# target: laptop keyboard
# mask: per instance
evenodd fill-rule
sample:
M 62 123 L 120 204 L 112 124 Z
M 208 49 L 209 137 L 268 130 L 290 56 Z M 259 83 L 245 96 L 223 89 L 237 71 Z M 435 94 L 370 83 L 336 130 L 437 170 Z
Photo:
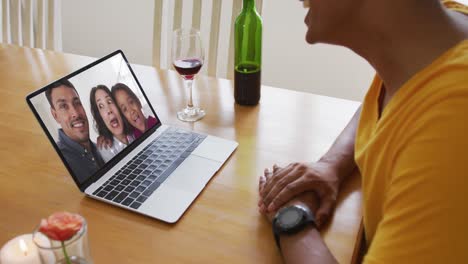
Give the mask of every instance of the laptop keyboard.
M 193 151 L 207 136 L 172 128 L 169 128 L 154 140 L 117 172 L 92 194 L 97 196 L 134 209 L 138 209 L 141 205 Z

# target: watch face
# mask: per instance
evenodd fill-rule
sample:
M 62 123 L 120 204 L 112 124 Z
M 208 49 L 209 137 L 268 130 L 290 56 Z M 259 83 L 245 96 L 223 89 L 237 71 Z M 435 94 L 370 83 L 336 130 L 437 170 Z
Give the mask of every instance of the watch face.
M 303 216 L 303 214 L 296 208 L 290 207 L 292 208 L 289 208 L 283 212 L 281 214 L 278 218 L 278 224 L 283 228 L 287 229 L 296 226 L 301 220 Z

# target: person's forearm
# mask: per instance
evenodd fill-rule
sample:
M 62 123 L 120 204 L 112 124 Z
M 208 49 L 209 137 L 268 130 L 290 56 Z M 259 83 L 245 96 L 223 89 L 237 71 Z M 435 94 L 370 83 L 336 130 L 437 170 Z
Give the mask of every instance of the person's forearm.
M 355 141 L 361 110 L 360 106 L 348 124 L 337 138 L 331 147 L 324 156 L 323 155 L 319 162 L 325 162 L 331 164 L 337 171 L 341 181 L 350 174 L 356 167 L 354 156 L 354 151 Z
M 314 227 L 310 226 L 296 234 L 292 235 L 285 235 L 281 236 L 280 241 L 281 249 L 283 257 L 285 263 L 289 264 L 310 263 L 319 263 L 324 264 L 333 263 L 337 263 L 337 262 L 323 241 L 318 230 Z

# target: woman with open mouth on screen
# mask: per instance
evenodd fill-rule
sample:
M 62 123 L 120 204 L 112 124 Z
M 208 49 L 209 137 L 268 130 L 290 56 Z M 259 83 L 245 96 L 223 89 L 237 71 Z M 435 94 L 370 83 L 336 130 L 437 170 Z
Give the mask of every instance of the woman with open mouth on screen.
M 99 151 L 105 162 L 109 161 L 113 157 L 122 150 L 136 138 L 133 135 L 132 128 L 122 116 L 120 110 L 117 106 L 111 92 L 107 86 L 103 85 L 98 85 L 92 89 L 90 95 L 91 112 L 95 121 L 95 126 L 100 137 L 104 138 L 108 142 L 112 142 L 111 146 L 104 144 L 98 144 Z M 103 140 L 98 140 L 98 142 Z

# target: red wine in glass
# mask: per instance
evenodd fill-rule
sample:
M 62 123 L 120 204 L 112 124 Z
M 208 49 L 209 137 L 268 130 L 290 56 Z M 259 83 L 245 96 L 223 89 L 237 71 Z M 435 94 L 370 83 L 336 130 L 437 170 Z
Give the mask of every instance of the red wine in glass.
M 177 116 L 179 120 L 189 122 L 194 122 L 203 118 L 206 114 L 204 110 L 198 107 L 194 106 L 192 98 L 192 88 L 194 79 L 196 75 L 200 70 L 204 61 L 204 52 L 199 31 L 193 28 L 187 29 L 178 29 L 173 32 L 171 59 L 174 67 L 184 81 L 183 81 L 188 93 L 188 101 L 186 107 L 177 112 Z
M 188 59 L 179 59 L 174 61 L 173 63 L 174 67 L 179 74 L 185 79 L 188 80 L 193 80 L 194 76 L 198 73 L 201 68 L 203 64 L 202 60 L 195 58 L 190 58 Z

